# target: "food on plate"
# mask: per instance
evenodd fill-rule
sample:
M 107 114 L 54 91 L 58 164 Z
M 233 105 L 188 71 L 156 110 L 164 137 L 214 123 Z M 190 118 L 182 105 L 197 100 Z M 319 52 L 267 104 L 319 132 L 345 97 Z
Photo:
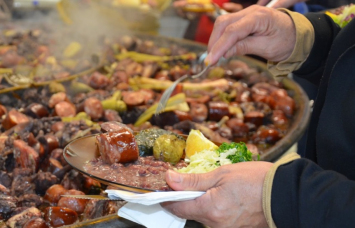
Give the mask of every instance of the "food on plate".
M 163 135 L 168 135 L 172 134 L 181 139 L 184 139 L 176 134 L 173 133 L 173 132 L 162 129 L 155 128 L 151 128 L 149 129 L 145 129 L 138 132 L 135 136 L 136 141 L 138 145 L 139 151 L 140 156 L 146 156 L 153 155 L 153 149 L 156 139 Z
M 121 184 L 144 189 L 165 191 L 172 189 L 165 183 L 165 172 L 169 169 L 173 169 L 182 172 L 197 173 L 208 172 L 223 165 L 254 160 L 252 154 L 248 149 L 245 143 L 223 143 L 219 147 L 209 140 L 198 130 L 192 130 L 188 136 L 189 143 L 195 143 L 200 144 L 196 147 L 189 147 L 190 150 L 196 149 L 198 151 L 191 152 L 190 159 L 184 159 L 188 146 L 184 138 L 171 132 L 159 129 L 150 129 L 150 131 L 143 131 L 143 135 L 139 133 L 131 137 L 145 137 L 149 132 L 156 135 L 149 138 L 149 143 L 153 145 L 153 156 L 147 155 L 140 156 L 135 160 L 129 162 L 115 161 L 113 162 L 105 160 L 106 155 L 102 155 L 88 162 L 84 166 L 85 172 L 95 177 Z M 116 149 L 122 142 L 114 140 L 104 142 L 106 147 L 111 149 L 110 153 L 123 152 L 124 148 Z M 108 126 L 116 127 L 114 123 L 107 124 L 103 123 L 106 132 Z M 96 137 L 100 137 L 108 133 L 99 133 Z M 109 132 L 110 133 L 117 132 L 117 129 Z M 128 152 L 131 149 L 127 148 Z
M 153 150 L 153 154 L 155 159 L 173 164 L 175 164 L 179 162 L 183 156 L 184 151 L 186 143 L 184 139 L 179 138 L 176 136 L 172 134 L 168 135 L 162 135 L 157 138 L 154 143 Z
M 252 153 L 249 151 L 245 143 L 237 143 L 233 142 L 231 143 L 223 143 L 216 149 L 205 149 L 199 152 L 195 153 L 190 157 L 188 166 L 177 170 L 178 172 L 187 173 L 203 173 L 211 171 L 217 168 L 222 165 L 232 164 L 240 162 L 252 161 L 253 159 Z M 259 156 L 256 160 L 260 160 Z
M 140 154 L 134 153 L 135 159 L 131 162 L 109 164 L 101 158 L 97 159 L 97 174 L 102 173 L 103 168 L 124 172 L 127 177 L 120 177 L 107 173 L 107 180 L 122 180 L 124 184 L 151 189 L 170 190 L 162 178 L 166 169 L 180 169 L 192 164 L 184 160 L 189 153 L 187 148 L 178 161 L 174 160 L 163 161 L 155 159 L 153 151 L 155 140 L 166 133 L 184 139 L 181 135 L 188 135 L 193 130 L 198 130 L 210 141 L 217 145 L 223 143 L 244 142 L 256 161 L 258 153 L 262 157 L 289 132 L 299 108 L 293 101 L 294 91 L 285 89 L 282 84 L 271 79 L 258 67 L 250 66 L 240 60 L 232 59 L 210 69 L 206 76 L 198 80 L 188 81 L 179 84 L 168 104 L 168 109 L 159 115 L 154 115 L 155 107 L 163 91 L 181 76 L 198 72 L 200 67 L 194 63 L 198 55 L 175 43 L 155 42 L 149 38 L 140 38 L 133 36 L 105 37 L 99 40 L 100 47 L 106 58 L 106 64 L 93 72 L 86 72 L 80 76 L 67 81 L 61 80 L 68 77 L 62 70 L 71 74 L 86 68 L 85 57 L 94 57 L 96 64 L 98 56 L 84 55 L 88 50 L 85 43 L 59 43 L 55 53 L 64 56 L 51 58 L 44 47 L 38 49 L 46 59 L 44 64 L 35 52 L 29 68 L 26 53 L 39 44 L 25 37 L 37 34 L 36 29 L 31 32 L 20 32 L 16 35 L 4 33 L 4 44 L 9 41 L 11 52 L 6 45 L 0 47 L 0 60 L 6 55 L 5 63 L 9 67 L 0 69 L 0 205 L 7 209 L 0 212 L 1 226 L 16 224 L 40 225 L 49 224 L 56 218 L 61 219 L 67 213 L 74 216 L 64 223 L 78 222 L 116 213 L 122 202 L 88 201 L 86 202 L 70 201 L 60 196 L 70 191 L 78 191 L 88 194 L 101 194 L 107 187 L 73 169 L 63 158 L 63 148 L 70 142 L 85 135 L 105 134 L 103 141 L 114 138 L 113 132 L 126 130 L 134 136 Z M 108 152 L 108 161 L 117 159 L 116 154 Z M 149 182 L 138 182 L 139 177 L 148 176 Z M 47 72 L 46 66 L 55 67 L 55 71 Z M 73 47 L 73 51 L 63 52 L 67 46 Z M 22 51 L 17 53 L 21 60 L 18 64 L 15 50 Z M 49 32 L 38 37 L 50 36 L 50 30 L 41 30 Z M 13 56 L 16 61 L 15 66 L 9 62 Z M 73 68 L 73 61 L 77 59 L 78 66 Z M 7 77 L 14 71 L 19 74 Z M 28 84 L 28 74 L 33 84 Z M 65 208 L 71 208 L 70 214 Z M 17 31 L 11 27 L 10 31 Z M 107 148 L 103 147 L 104 154 Z M 51 75 L 58 72 L 57 76 Z
M 198 12 L 196 13 L 203 12 L 212 12 L 216 9 L 215 8 L 212 1 L 210 0 L 187 0 L 186 3 L 186 4 L 183 8 L 183 10 L 191 12 Z
M 109 164 L 120 163 L 125 163 L 134 161 L 138 159 L 139 152 L 137 144 L 133 135 L 130 131 L 124 128 L 120 128 L 122 129 L 112 131 L 105 133 L 100 134 L 96 136 L 96 144 L 98 147 L 99 152 L 104 162 Z
M 201 131 L 192 129 L 189 134 L 186 141 L 186 149 L 185 147 L 186 158 L 189 158 L 196 153 L 200 152 L 204 150 L 214 150 L 218 148 L 218 146 L 209 140 L 203 135 Z

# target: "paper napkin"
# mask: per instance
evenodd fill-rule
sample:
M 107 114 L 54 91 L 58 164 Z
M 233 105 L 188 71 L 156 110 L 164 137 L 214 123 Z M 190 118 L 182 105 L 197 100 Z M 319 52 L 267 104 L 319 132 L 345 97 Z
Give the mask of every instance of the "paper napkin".
M 185 226 L 186 220 L 178 217 L 172 214 L 160 206 L 160 202 L 174 201 L 178 201 L 191 200 L 196 198 L 204 194 L 206 192 L 196 191 L 180 191 L 158 192 L 153 192 L 141 194 L 137 193 L 130 192 L 122 190 L 105 190 L 109 198 L 115 199 L 120 198 L 128 202 L 128 203 L 119 210 L 117 215 L 147 227 L 148 228 L 182 228 Z

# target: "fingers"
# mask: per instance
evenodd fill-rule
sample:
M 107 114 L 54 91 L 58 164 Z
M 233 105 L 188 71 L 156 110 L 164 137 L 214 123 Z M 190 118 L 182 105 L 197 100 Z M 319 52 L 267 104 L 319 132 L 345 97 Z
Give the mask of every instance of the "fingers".
M 170 170 L 168 170 L 166 174 L 166 180 L 169 186 L 175 190 L 180 191 L 188 190 L 197 191 L 205 191 L 214 186 L 219 179 L 220 178 L 214 178 L 212 177 L 214 173 L 215 172 L 212 172 L 204 174 L 186 174 L 180 173 Z
M 216 24 L 211 36 L 208 46 L 209 54 L 206 58 L 211 64 L 216 63 L 220 57 L 227 55 L 229 56 L 232 53 L 239 53 L 238 47 L 241 47 L 242 49 L 240 53 L 246 53 L 249 51 L 245 45 L 246 43 L 244 42 L 237 44 L 242 40 L 251 35 L 259 32 L 259 30 L 267 29 L 267 26 L 260 26 L 260 24 L 266 23 L 262 20 L 265 20 L 264 16 L 266 11 L 271 10 L 264 7 L 256 6 L 250 7 L 238 13 L 232 14 L 233 16 L 228 17 L 228 15 L 221 19 L 222 20 L 217 20 Z M 256 10 L 259 12 L 252 12 Z
M 166 202 L 161 204 L 163 207 L 172 213 L 181 218 L 183 218 L 191 220 L 195 220 L 197 218 L 202 217 L 205 212 L 205 210 L 206 206 L 202 205 L 206 202 L 204 199 L 206 194 L 194 200 L 190 200 L 181 202 Z
M 228 2 L 223 4 L 223 9 L 229 12 L 237 12 L 243 9 L 243 6 L 241 4 L 231 3 L 233 2 Z

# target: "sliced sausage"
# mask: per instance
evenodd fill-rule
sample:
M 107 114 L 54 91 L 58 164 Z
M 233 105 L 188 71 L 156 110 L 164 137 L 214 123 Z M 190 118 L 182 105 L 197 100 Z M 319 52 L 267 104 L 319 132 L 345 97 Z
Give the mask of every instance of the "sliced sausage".
M 55 105 L 62 101 L 69 101 L 69 100 L 65 92 L 60 92 L 53 94 L 50 98 L 48 103 L 48 107 L 52 108 L 56 106 Z
M 246 113 L 244 116 L 244 121 L 250 123 L 254 124 L 257 127 L 262 125 L 264 120 L 265 115 L 263 115 L 265 114 L 259 111 L 253 111 Z
M 25 113 L 26 114 L 34 118 L 41 118 L 45 117 L 49 115 L 49 113 L 46 107 L 41 104 L 36 103 L 32 103 L 26 108 Z
M 6 107 L 0 104 L 0 118 L 7 113 L 7 111 Z
M 190 106 L 190 115 L 192 116 L 192 120 L 195 122 L 201 123 L 207 119 L 208 115 L 208 109 L 206 105 L 201 103 L 191 103 Z
M 103 107 L 100 100 L 94 97 L 89 97 L 91 98 L 87 98 L 84 103 L 84 111 L 93 119 L 100 119 L 103 115 L 104 112 Z
M 2 122 L 2 126 L 3 126 L 5 130 L 7 130 L 11 128 L 16 125 L 29 122 L 29 118 L 26 115 L 19 112 L 14 109 L 11 109 L 7 114 L 5 118 Z
M 127 105 L 127 106 L 131 108 L 131 107 L 138 106 L 144 104 L 145 98 L 143 94 L 137 91 L 136 92 L 132 91 L 128 91 L 130 92 L 126 92 L 122 93 L 123 99 L 123 100 Z
M 208 103 L 208 119 L 212 121 L 217 121 L 221 120 L 224 116 L 226 116 L 230 117 L 231 115 L 229 110 L 229 106 L 227 103 L 219 101 L 212 101 Z
M 89 86 L 95 89 L 103 89 L 109 85 L 110 83 L 110 81 L 108 77 L 98 72 L 94 72 L 91 76 L 89 80 Z
M 62 195 L 63 195 L 68 191 L 62 185 L 58 184 L 54 185 L 53 185 L 49 188 L 47 190 L 44 196 L 44 199 L 53 204 L 56 204 L 58 202 Z
M 55 105 L 55 109 L 54 114 L 60 117 L 74 117 L 76 114 L 76 109 L 74 105 L 66 101 L 61 101 Z

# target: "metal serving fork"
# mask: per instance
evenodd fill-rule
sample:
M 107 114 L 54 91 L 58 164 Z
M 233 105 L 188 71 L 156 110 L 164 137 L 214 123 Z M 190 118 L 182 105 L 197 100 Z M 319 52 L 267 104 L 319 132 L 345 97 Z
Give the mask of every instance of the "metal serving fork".
M 179 83 L 188 78 L 195 79 L 203 75 L 210 67 L 210 65 L 207 65 L 201 72 L 195 75 L 189 75 L 187 74 L 181 77 L 174 82 L 171 86 L 166 89 L 161 97 L 156 110 L 154 115 L 158 115 L 159 114 L 165 109 L 167 102 L 171 95 L 174 90 Z

